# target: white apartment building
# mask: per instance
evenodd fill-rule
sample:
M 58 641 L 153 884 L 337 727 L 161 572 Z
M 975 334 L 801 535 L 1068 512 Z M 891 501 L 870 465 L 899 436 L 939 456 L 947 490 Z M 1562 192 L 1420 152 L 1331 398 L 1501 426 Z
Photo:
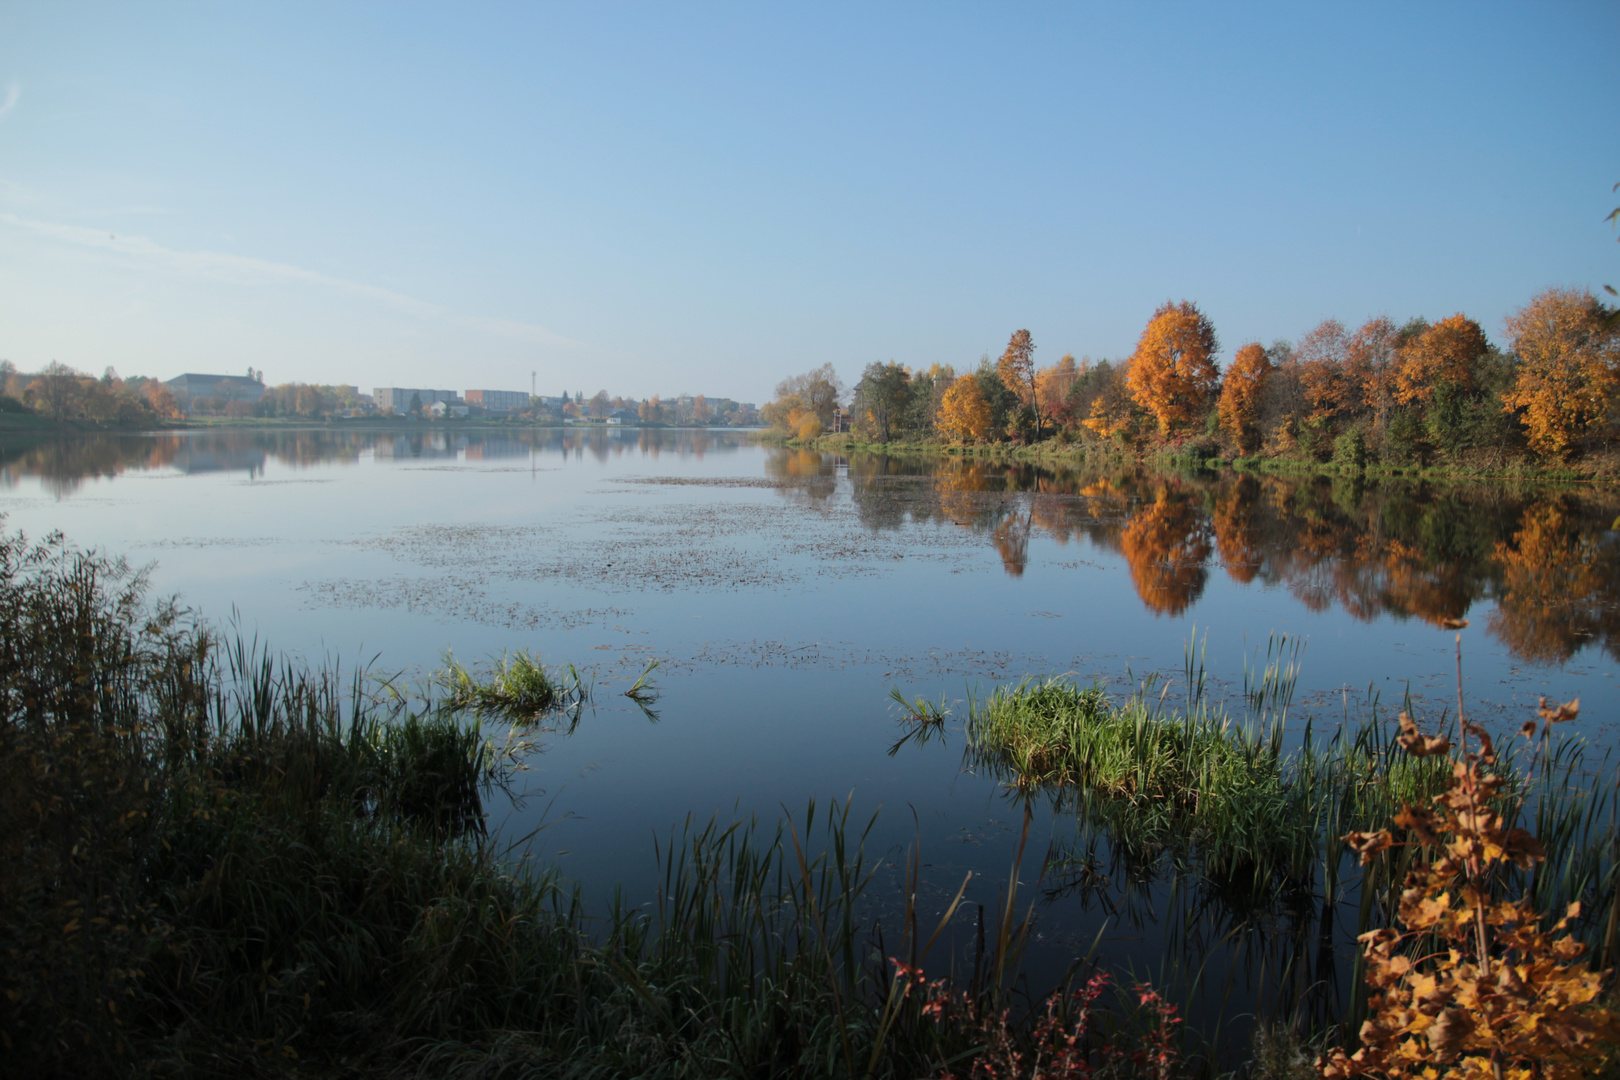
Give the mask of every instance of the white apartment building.
M 425 408 L 439 402 L 459 402 L 459 398 L 453 390 L 441 390 L 420 388 L 376 387 L 374 391 L 375 407 L 380 412 L 387 412 L 391 410 L 402 415 L 410 411 L 413 396 L 419 398 L 420 405 Z

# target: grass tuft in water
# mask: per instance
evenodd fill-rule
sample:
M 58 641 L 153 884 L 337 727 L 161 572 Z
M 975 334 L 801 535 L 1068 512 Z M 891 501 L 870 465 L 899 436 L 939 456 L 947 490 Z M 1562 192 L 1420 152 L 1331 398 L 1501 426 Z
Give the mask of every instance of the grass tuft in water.
M 519 650 L 493 660 L 480 673 L 470 670 L 447 654 L 442 668 L 433 681 L 445 693 L 444 706 L 455 711 L 466 710 L 485 718 L 498 717 L 512 723 L 530 722 L 551 712 L 579 706 L 589 699 L 589 688 L 572 665 L 551 671 L 527 650 Z

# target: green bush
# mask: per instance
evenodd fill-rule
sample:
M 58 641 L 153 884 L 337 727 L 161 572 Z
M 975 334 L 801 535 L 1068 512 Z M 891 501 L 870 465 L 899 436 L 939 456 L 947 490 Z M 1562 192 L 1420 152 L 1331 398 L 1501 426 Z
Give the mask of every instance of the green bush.
M 1334 444 L 1333 463 L 1350 471 L 1361 472 L 1365 470 L 1368 455 L 1365 436 L 1359 426 L 1350 429 L 1338 437 Z

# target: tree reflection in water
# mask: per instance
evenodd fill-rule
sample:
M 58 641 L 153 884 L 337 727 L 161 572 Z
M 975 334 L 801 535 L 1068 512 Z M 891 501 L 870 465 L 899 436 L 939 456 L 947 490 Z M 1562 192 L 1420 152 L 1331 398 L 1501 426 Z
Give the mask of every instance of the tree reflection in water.
M 1561 661 L 1592 645 L 1620 658 L 1620 543 L 1613 525 L 1620 510 L 1620 494 L 1602 490 L 1560 491 L 1541 485 L 1347 477 L 1286 477 L 1231 473 L 1169 473 L 1131 466 L 1048 469 L 972 458 L 860 454 L 842 460 L 826 454 L 819 467 L 831 477 L 834 464 L 847 465 L 851 493 L 861 525 L 877 531 L 930 522 L 985 535 L 1009 575 L 1021 576 L 1039 555 L 1030 540 L 1043 536 L 1064 545 L 1078 538 L 1122 558 L 1144 608 L 1159 615 L 1181 616 L 1201 599 L 1213 564 L 1240 585 L 1280 586 L 1313 612 L 1339 608 L 1359 620 L 1416 618 L 1436 626 L 1467 616 L 1475 603 L 1495 601 L 1488 629 L 1518 656 L 1539 662 Z

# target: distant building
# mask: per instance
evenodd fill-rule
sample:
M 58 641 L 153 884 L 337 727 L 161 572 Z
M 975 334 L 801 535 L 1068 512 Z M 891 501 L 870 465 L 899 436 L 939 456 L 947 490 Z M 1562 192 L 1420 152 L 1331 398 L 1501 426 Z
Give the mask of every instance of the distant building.
M 640 421 L 636 411 L 628 408 L 612 411 L 606 419 L 606 423 L 612 425 L 638 425 Z
M 470 408 L 465 403 L 440 400 L 426 407 L 426 411 L 435 418 L 442 419 L 448 417 L 464 418 L 469 414 Z
M 266 387 L 260 379 L 241 376 L 187 373 L 166 381 L 164 385 L 179 399 L 221 399 L 227 402 L 237 401 L 256 402 L 264 395 Z
M 403 415 L 411 411 L 412 397 L 418 398 L 421 407 L 426 408 L 438 402 L 459 402 L 460 400 L 453 390 L 441 390 L 420 388 L 376 387 L 373 394 L 378 412 L 392 411 Z
M 506 413 L 526 410 L 530 404 L 530 395 L 525 392 L 494 390 L 477 390 L 469 389 L 464 394 L 465 402 L 472 407 L 482 408 L 489 413 Z

